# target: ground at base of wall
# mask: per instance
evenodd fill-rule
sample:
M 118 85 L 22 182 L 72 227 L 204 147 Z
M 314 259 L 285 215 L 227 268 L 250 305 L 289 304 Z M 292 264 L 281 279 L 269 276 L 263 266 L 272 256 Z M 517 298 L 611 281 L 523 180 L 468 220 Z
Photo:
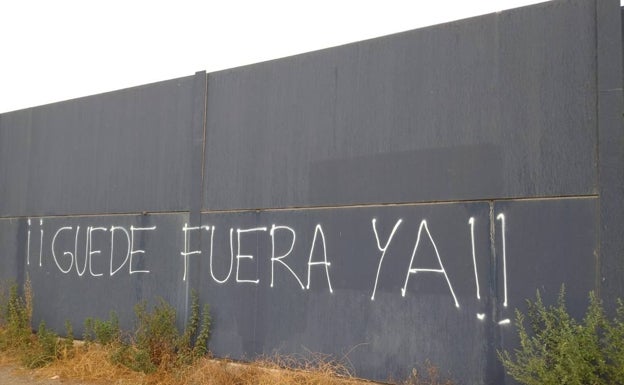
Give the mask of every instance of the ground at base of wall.
M 0 384 L 5 385 L 82 385 L 93 385 L 93 383 L 74 381 L 65 379 L 55 376 L 48 378 L 38 376 L 34 371 L 22 369 L 13 364 L 2 364 L 0 367 Z
M 36 369 L 25 369 L 12 360 L 4 358 L 0 360 L 0 385 L 98 385 L 102 384 L 115 385 L 139 385 L 144 384 L 157 385 L 162 383 L 153 377 L 135 378 L 109 378 L 105 380 L 82 380 L 69 377 L 60 370 L 56 371 L 53 366 Z M 206 359 L 200 364 L 205 367 L 213 367 L 218 366 L 224 368 L 223 373 L 228 373 L 235 376 L 245 378 L 243 383 L 263 385 L 270 383 L 279 383 L 283 378 L 285 384 L 295 383 L 306 384 L 310 379 L 305 378 L 292 379 L 292 371 L 261 367 L 233 362 L 210 359 Z M 193 373 L 190 377 L 194 377 L 189 383 L 201 385 L 207 384 L 214 385 L 232 385 L 231 378 L 215 379 L 202 378 L 198 378 L 197 373 Z M 376 385 L 381 383 L 351 378 L 332 378 L 329 383 L 339 385 Z M 171 384 L 170 379 L 163 379 L 163 384 Z M 319 377 L 311 382 L 318 383 Z M 212 371 L 207 370 L 207 375 Z

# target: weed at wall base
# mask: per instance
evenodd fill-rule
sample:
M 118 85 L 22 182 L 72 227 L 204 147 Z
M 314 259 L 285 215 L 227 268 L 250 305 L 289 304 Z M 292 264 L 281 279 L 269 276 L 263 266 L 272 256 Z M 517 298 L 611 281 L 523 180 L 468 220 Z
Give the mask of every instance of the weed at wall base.
M 121 337 L 118 315 L 112 311 L 108 320 L 88 318 L 84 320 L 84 352 L 94 343 L 109 347 L 109 359 L 113 364 L 124 366 L 132 370 L 147 373 L 152 373 L 159 369 L 166 370 L 191 364 L 197 359 L 207 354 L 211 320 L 207 304 L 200 316 L 200 307 L 197 294 L 192 291 L 192 310 L 189 323 L 182 334 L 177 330 L 175 309 L 161 298 L 150 311 L 145 301 L 134 306 L 137 322 L 136 329 L 131 337 L 124 341 Z M 63 339 L 47 327 L 43 320 L 34 335 L 31 325 L 33 292 L 28 278 L 23 291 L 25 296 L 20 296 L 17 285 L 12 285 L 6 294 L 4 290 L 0 296 L 6 299 L 0 306 L 0 350 L 18 358 L 23 365 L 29 368 L 39 368 L 57 360 L 74 357 L 73 334 L 73 327 L 67 320 L 65 325 L 67 338 Z
M 20 361 L 25 366 L 29 368 L 36 368 L 41 367 L 57 359 L 69 357 L 73 354 L 73 335 L 71 325 L 67 321 L 66 326 L 69 338 L 61 340 L 56 333 L 47 328 L 45 322 L 41 322 L 34 336 L 31 325 L 32 315 L 33 294 L 30 282 L 27 276 L 23 289 L 23 297 L 19 295 L 19 290 L 16 284 L 11 285 L 8 295 L 1 295 L 6 299 L 6 303 L 1 306 L 3 313 L 1 318 L 3 322 L 3 327 L 0 331 L 0 350 L 9 353 Z
M 168 370 L 185 365 L 190 365 L 197 359 L 207 354 L 211 322 L 208 305 L 205 305 L 200 317 L 200 307 L 197 294 L 193 291 L 191 295 L 192 303 L 189 321 L 184 331 L 180 333 L 176 325 L 176 310 L 161 297 L 150 312 L 146 302 L 141 302 L 135 306 L 137 324 L 133 340 L 129 343 L 117 339 L 117 347 L 111 355 L 111 360 L 117 364 L 123 365 L 133 370 L 148 373 L 152 373 L 159 369 Z
M 84 323 L 84 345 L 80 348 L 74 348 L 73 326 L 67 321 L 65 325 L 67 338 L 61 339 L 42 322 L 34 335 L 31 326 L 32 302 L 32 290 L 24 288 L 25 297 L 19 297 L 16 285 L 3 297 L 7 299 L 0 307 L 4 310 L 0 319 L 0 351 L 4 351 L 5 355 L 16 356 L 23 365 L 29 368 L 38 368 L 40 374 L 47 377 L 57 376 L 89 381 L 109 382 L 113 379 L 129 384 L 171 385 L 194 384 L 245 385 L 274 384 L 291 385 L 312 384 L 335 385 L 361 385 L 363 381 L 353 378 L 348 368 L 334 361 L 328 355 L 314 354 L 307 360 L 284 356 L 277 356 L 247 364 L 238 364 L 221 360 L 217 361 L 208 359 L 211 321 L 209 305 L 200 306 L 197 295 L 193 292 L 190 318 L 182 334 L 176 329 L 176 309 L 160 298 L 151 309 L 146 302 L 139 303 L 135 309 L 137 323 L 134 332 L 127 335 L 120 330 L 117 313 L 111 312 L 108 320 L 87 318 Z M 415 371 L 407 381 L 398 381 L 402 385 L 452 385 L 449 380 L 440 380 L 437 370 L 426 372 Z
M 520 339 L 520 347 L 512 353 L 505 351 L 498 353 L 507 373 L 522 384 L 531 385 L 553 385 L 578 384 L 607 385 L 624 384 L 624 304 L 619 299 L 616 318 L 609 320 L 605 315 L 602 303 L 592 291 L 589 295 L 590 303 L 582 322 L 578 322 L 568 314 L 565 304 L 565 292 L 563 286 L 555 306 L 545 306 L 538 290 L 535 301 L 527 300 L 528 309 L 527 316 L 516 310 L 516 326 Z M 528 316 L 529 327 L 524 326 Z

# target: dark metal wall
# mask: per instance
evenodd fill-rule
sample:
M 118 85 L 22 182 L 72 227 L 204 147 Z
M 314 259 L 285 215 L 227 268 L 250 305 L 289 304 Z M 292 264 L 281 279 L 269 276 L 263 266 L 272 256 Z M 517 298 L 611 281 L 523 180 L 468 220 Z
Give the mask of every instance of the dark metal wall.
M 466 200 L 526 197 L 593 195 L 597 193 L 597 130 L 587 129 L 596 123 L 596 53 L 595 4 L 588 0 L 540 5 L 456 22 L 261 64 L 209 74 L 204 208 L 213 210 Z
M 230 70 L 192 76 L 0 115 L 0 279 L 22 282 L 29 276 L 35 291 L 35 322 L 41 319 L 61 331 L 67 318 L 79 329 L 85 317 L 107 317 L 111 309 L 119 312 L 123 326 L 131 326 L 135 302 L 163 297 L 186 317 L 190 290 L 198 290 L 201 300 L 211 305 L 214 322 L 210 349 L 217 355 L 243 359 L 276 352 L 286 354 L 326 353 L 351 362 L 357 376 L 383 380 L 407 375 L 411 368 L 429 360 L 468 384 L 509 384 L 495 353 L 516 345 L 512 313 L 539 289 L 550 302 L 565 283 L 571 312 L 582 315 L 589 290 L 598 290 L 607 303 L 624 294 L 624 245 L 619 232 L 624 225 L 624 131 L 622 125 L 622 25 L 618 0 L 573 0 L 550 2 Z
M 3 114 L 0 121 L 0 164 L 5 165 L 0 170 L 1 189 L 0 212 L 3 216 L 30 216 L 188 210 L 190 205 L 191 169 L 192 127 L 194 92 L 204 92 L 194 89 L 194 77 L 189 77 Z

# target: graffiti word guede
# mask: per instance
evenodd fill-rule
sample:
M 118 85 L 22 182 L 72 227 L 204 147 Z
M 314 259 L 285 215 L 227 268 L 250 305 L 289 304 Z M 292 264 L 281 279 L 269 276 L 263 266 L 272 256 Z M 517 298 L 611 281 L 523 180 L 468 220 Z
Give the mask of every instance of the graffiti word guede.
M 113 276 L 122 270 L 127 264 L 128 274 L 149 273 L 149 270 L 141 270 L 135 269 L 134 258 L 141 254 L 145 254 L 145 250 L 137 249 L 135 239 L 139 233 L 149 231 L 155 231 L 157 226 L 147 227 L 136 227 L 112 226 L 108 228 L 104 227 L 88 226 L 81 231 L 81 226 L 63 226 L 54 231 L 50 245 L 50 254 L 58 270 L 64 274 L 69 274 L 74 267 L 77 276 L 83 276 L 88 270 L 89 276 L 100 277 L 105 273 L 93 271 L 93 259 L 101 255 L 102 251 L 94 248 L 93 238 L 95 233 L 99 237 L 106 237 L 110 245 L 109 266 L 109 275 Z M 44 237 L 43 220 L 39 220 L 39 240 L 38 263 L 41 268 L 43 257 L 43 241 Z M 30 266 L 31 258 L 31 221 L 29 218 L 28 223 L 26 258 L 26 264 Z M 57 245 L 62 238 L 66 245 L 68 238 L 73 245 L 73 248 L 61 248 Z M 111 234 L 105 235 L 108 231 Z

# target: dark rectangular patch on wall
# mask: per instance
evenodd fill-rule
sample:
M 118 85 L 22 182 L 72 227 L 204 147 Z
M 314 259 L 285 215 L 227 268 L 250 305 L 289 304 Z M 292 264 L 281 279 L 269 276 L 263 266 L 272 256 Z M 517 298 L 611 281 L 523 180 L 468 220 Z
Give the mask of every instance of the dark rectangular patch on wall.
M 411 195 L 429 201 L 446 201 L 461 191 L 466 199 L 477 199 L 483 188 L 484 178 L 488 177 L 489 188 L 503 188 L 494 184 L 502 184 L 502 155 L 498 148 L 490 145 L 449 147 L 364 156 L 348 159 L 327 160 L 312 164 L 309 180 L 309 197 L 311 204 L 321 206 L 335 204 L 349 204 L 354 202 L 377 202 L 390 203 L 404 200 Z M 339 174 L 342 178 L 333 178 Z M 326 183 L 332 179 L 335 183 Z

